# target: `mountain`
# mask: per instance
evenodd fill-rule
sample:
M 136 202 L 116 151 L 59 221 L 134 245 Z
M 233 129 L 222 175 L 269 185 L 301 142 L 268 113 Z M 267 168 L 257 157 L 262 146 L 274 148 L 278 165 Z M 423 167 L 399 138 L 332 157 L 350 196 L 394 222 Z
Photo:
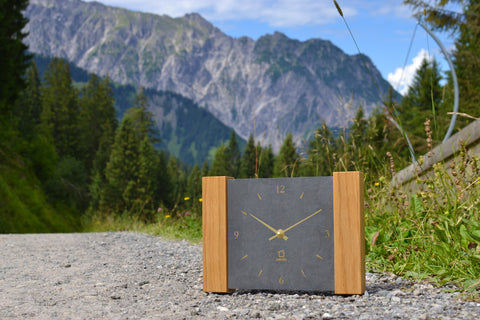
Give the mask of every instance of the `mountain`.
M 244 138 L 255 131 L 259 141 L 266 144 L 270 142 L 277 151 L 287 132 L 292 132 L 297 141 L 309 137 L 324 119 L 330 127 L 347 126 L 359 105 L 363 106 L 367 114 L 382 101 L 379 90 L 385 95 L 389 87 L 368 56 L 347 55 L 329 41 L 314 39 L 303 42 L 291 39 L 280 33 L 264 36 L 255 41 L 247 37 L 231 38 L 197 14 L 189 14 L 179 18 L 130 11 L 107 6 L 94 2 L 87 3 L 77 0 L 31 0 L 25 14 L 30 21 L 26 29 L 29 34 L 26 41 L 31 51 L 42 55 L 62 57 L 91 72 L 100 75 L 108 75 L 116 82 L 177 93 L 196 102 Z
M 145 88 L 144 92 L 148 100 L 148 107 L 158 128 L 158 132 L 161 140 L 157 148 L 167 151 L 178 158 L 187 165 L 201 164 L 207 159 L 212 160 L 213 152 L 219 145 L 228 141 L 232 134 L 232 129 L 221 122 L 206 110 L 198 106 L 195 102 L 176 93 Z M 126 110 L 134 105 L 134 101 L 137 94 L 137 88 L 131 85 L 123 85 L 116 83 L 112 83 L 113 94 L 115 101 L 115 107 L 117 116 L 120 120 Z M 73 81 L 79 86 L 86 84 L 91 76 L 88 72 L 75 66 L 70 63 L 70 71 Z M 33 58 L 42 77 L 52 59 L 36 54 Z M 245 147 L 246 141 L 237 136 L 238 143 L 241 148 Z

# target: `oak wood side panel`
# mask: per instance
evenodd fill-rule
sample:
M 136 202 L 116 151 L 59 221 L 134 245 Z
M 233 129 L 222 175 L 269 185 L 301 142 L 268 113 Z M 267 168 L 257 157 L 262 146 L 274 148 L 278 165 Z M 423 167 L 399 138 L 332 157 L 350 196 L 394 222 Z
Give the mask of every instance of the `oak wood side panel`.
M 202 177 L 202 204 L 203 254 L 203 290 L 206 292 L 228 292 L 228 281 L 227 226 L 227 180 L 233 178 L 229 177 Z
M 360 172 L 334 172 L 333 176 L 334 220 L 334 249 L 335 253 L 334 257 L 335 289 L 335 294 L 363 294 L 365 291 L 365 255 L 364 232 L 364 205 L 363 174 Z

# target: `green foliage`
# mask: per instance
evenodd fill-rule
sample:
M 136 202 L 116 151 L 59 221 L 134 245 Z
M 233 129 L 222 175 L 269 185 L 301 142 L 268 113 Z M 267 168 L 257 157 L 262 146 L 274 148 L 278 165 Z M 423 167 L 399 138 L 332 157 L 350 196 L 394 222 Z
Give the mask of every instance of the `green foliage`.
M 22 40 L 28 35 L 22 31 L 27 23 L 27 19 L 23 15 L 23 11 L 28 7 L 28 1 L 24 0 L 4 0 L 0 2 L 0 58 L 0 117 L 9 117 L 20 91 L 24 88 L 25 84 L 23 76 L 28 66 L 30 56 L 25 53 L 27 48 Z
M 258 177 L 258 169 L 257 165 L 258 161 L 258 153 L 254 140 L 253 135 L 250 135 L 243 153 L 242 159 L 241 163 L 239 176 L 242 178 L 251 178 Z
M 480 277 L 480 221 L 478 213 L 480 191 L 479 174 L 479 158 L 468 154 L 465 150 L 461 150 L 454 162 L 448 165 L 441 163 L 435 165 L 432 174 L 416 178 L 418 187 L 416 192 L 410 195 L 403 193 L 401 189 L 391 188 L 386 178 L 381 178 L 367 189 L 366 231 L 368 251 L 368 264 L 370 269 L 388 271 L 416 279 L 429 279 L 441 284 L 451 282 L 470 290 L 479 290 L 478 285 L 467 288 Z
M 78 120 L 78 94 L 76 90 L 73 86 L 68 63 L 62 59 L 54 58 L 50 64 L 44 76 L 44 83 L 41 96 L 42 101 L 41 124 L 41 133 L 52 138 L 58 154 L 61 156 L 68 156 L 75 157 L 80 147 Z
M 293 141 L 292 134 L 288 133 L 281 147 L 280 152 L 274 163 L 274 176 L 279 177 L 291 177 L 298 176 L 299 157 L 296 150 L 296 147 Z
M 100 211 L 108 213 L 121 214 L 127 213 L 135 214 L 149 220 L 155 204 L 153 192 L 155 183 L 155 151 L 153 144 L 156 140 L 153 134 L 153 122 L 150 115 L 146 109 L 146 103 L 145 96 L 140 91 L 137 101 L 137 106 L 128 110 L 123 119 L 115 138 L 109 161 L 105 170 L 106 185 L 100 191 Z
M 105 168 L 106 162 L 105 156 L 99 153 L 109 153 L 110 147 L 113 143 L 113 139 L 117 124 L 117 120 L 115 116 L 115 111 L 113 94 L 108 77 L 102 80 L 95 75 L 92 75 L 86 86 L 82 87 L 79 103 L 79 128 L 81 139 L 79 149 L 87 171 L 90 173 L 93 169 L 95 161 L 95 168 L 100 171 Z
M 424 123 L 427 118 L 435 120 L 433 122 L 436 142 L 444 137 L 439 135 L 440 132 L 446 132 L 448 121 L 441 121 L 443 127 L 439 128 L 439 120 L 448 117 L 445 113 L 440 114 L 439 110 L 443 102 L 443 89 L 439 82 L 442 80 L 437 62 L 434 60 L 430 62 L 424 59 L 420 67 L 415 74 L 414 80 L 407 93 L 404 97 L 399 108 L 399 118 L 402 124 L 402 128 L 406 131 L 416 153 L 423 154 L 427 152 L 427 145 L 424 138 Z

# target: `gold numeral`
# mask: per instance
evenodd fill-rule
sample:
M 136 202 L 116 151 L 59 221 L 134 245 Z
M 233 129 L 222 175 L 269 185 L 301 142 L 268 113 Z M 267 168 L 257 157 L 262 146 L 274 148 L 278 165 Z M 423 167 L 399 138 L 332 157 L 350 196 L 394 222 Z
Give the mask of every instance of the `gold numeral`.
M 239 237 L 239 232 L 237 231 L 235 231 L 234 234 L 235 239 L 238 239 Z
M 285 185 L 278 185 L 277 183 L 277 194 L 281 194 L 285 193 Z
M 330 237 L 330 233 L 328 229 L 326 230 L 325 231 L 327 235 L 326 234 L 325 238 L 329 238 Z
M 284 280 L 281 276 L 278 281 L 280 285 L 281 283 L 283 285 L 285 281 Z

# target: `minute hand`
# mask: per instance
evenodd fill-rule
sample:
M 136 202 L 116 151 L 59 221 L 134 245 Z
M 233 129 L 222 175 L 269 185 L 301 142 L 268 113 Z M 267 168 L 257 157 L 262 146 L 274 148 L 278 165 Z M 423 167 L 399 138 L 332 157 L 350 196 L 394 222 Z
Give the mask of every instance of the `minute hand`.
M 310 215 L 303 219 L 299 221 L 293 225 L 289 227 L 282 231 L 284 232 L 284 233 L 299 225 L 300 224 L 314 216 L 322 211 L 322 209 L 319 209 L 319 210 Z M 278 235 L 275 235 L 270 238 L 269 239 L 269 240 L 273 240 Z

